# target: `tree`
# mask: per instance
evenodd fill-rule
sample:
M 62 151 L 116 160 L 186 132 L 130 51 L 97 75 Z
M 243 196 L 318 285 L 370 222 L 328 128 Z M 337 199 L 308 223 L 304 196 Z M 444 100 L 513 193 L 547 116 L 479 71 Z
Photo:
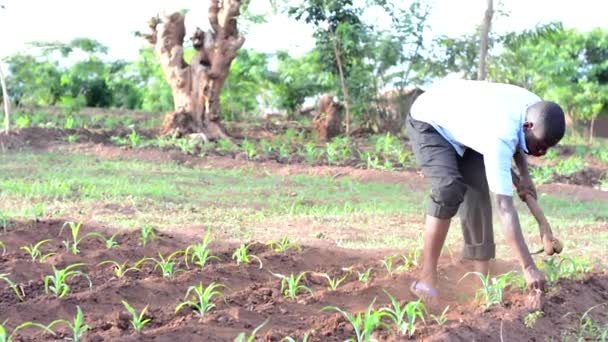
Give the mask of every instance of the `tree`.
M 354 6 L 353 0 L 306 0 L 300 5 L 288 8 L 288 14 L 298 20 L 302 20 L 313 25 L 315 29 L 316 48 L 320 53 L 322 59 L 331 56 L 326 62 L 338 74 L 344 99 L 346 134 L 350 133 L 351 114 L 350 109 L 349 91 L 347 81 L 352 65 L 363 58 L 364 53 L 360 39 L 362 33 L 366 28 L 360 19 L 361 9 Z
M 10 97 L 9 97 L 7 89 L 4 75 L 0 65 L 0 84 L 2 92 L 2 99 L 4 104 L 5 120 L 4 118 L 5 128 L 5 133 L 8 134 L 10 129 Z
M 228 76 L 230 66 L 244 42 L 244 38 L 237 29 L 237 21 L 242 3 L 238 0 L 210 1 L 208 14 L 211 30 L 206 32 L 198 28 L 193 34 L 192 43 L 196 53 L 189 64 L 184 59 L 185 16 L 178 12 L 165 16 L 162 23 L 158 17 L 152 18 L 149 22 L 151 33 L 143 36 L 154 46 L 154 50 L 160 59 L 162 69 L 173 93 L 175 111 L 165 117 L 163 133 L 175 135 L 198 133 L 205 139 L 212 140 L 227 137 L 225 129 L 221 123 L 220 106 L 220 94 L 225 81 Z
M 487 73 L 487 57 L 489 46 L 489 35 L 491 28 L 492 18 L 494 10 L 493 9 L 493 0 L 487 0 L 487 6 L 484 17 L 481 27 L 480 44 L 479 61 L 479 66 L 477 80 L 485 80 Z

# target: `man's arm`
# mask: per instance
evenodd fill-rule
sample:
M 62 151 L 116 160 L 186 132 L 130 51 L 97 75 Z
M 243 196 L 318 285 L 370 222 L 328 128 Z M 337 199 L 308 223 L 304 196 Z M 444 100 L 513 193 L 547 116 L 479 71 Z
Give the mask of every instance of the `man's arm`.
M 510 246 L 515 252 L 526 279 L 529 288 L 543 290 L 546 282 L 546 280 L 543 273 L 539 271 L 534 262 L 524 239 L 516 210 L 513 204 L 513 200 L 512 196 L 500 195 L 496 194 L 496 199 L 497 209 L 506 239 Z
M 520 179 L 517 189 L 518 194 L 522 201 L 525 201 L 525 196 L 529 195 L 536 199 L 537 199 L 537 193 L 530 175 L 527 161 L 527 157 L 521 149 L 517 149 L 517 150 L 513 156 L 516 165 L 519 171 Z

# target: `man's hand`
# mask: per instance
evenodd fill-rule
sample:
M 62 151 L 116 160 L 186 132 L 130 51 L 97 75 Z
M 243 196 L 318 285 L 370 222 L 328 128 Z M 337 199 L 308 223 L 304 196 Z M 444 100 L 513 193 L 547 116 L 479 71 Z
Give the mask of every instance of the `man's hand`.
M 546 284 L 546 279 L 544 274 L 534 265 L 524 268 L 524 275 L 529 290 L 532 291 L 536 290 L 537 291 L 544 291 Z
M 526 196 L 530 196 L 534 198 L 535 199 L 537 199 L 537 193 L 534 185 L 530 177 L 525 176 L 521 176 L 519 180 L 519 184 L 517 186 L 517 191 L 518 195 L 522 201 L 526 202 Z

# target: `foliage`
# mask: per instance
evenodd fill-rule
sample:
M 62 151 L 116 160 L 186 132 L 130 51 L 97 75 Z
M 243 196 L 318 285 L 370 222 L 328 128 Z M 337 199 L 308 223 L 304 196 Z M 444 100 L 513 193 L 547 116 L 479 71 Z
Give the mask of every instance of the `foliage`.
M 179 312 L 183 307 L 188 306 L 195 310 L 200 316 L 203 316 L 217 305 L 211 302 L 212 298 L 216 296 L 222 296 L 221 291 L 215 290 L 225 286 L 222 284 L 217 284 L 213 282 L 206 287 L 203 286 L 202 282 L 197 286 L 190 286 L 187 291 L 185 296 L 183 302 L 177 306 L 175 312 Z M 187 300 L 191 293 L 193 292 L 190 300 Z
M 391 302 L 392 307 L 381 308 L 381 311 L 387 313 L 387 315 L 396 325 L 400 334 L 407 334 L 410 338 L 414 335 L 416 328 L 415 323 L 418 318 L 424 322 L 424 315 L 425 307 L 421 300 L 409 302 L 401 306 L 399 302 L 388 292 L 384 290 Z
M 52 323 L 62 323 L 68 326 L 71 331 L 71 337 L 66 338 L 67 340 L 77 342 L 81 341 L 83 338 L 83 336 L 91 327 L 84 322 L 84 316 L 80 306 L 77 306 L 77 312 L 74 318 L 73 322 L 65 320 L 58 320 Z
M 328 280 L 328 289 L 331 291 L 336 291 L 339 286 L 342 282 L 346 280 L 346 279 L 350 273 L 346 274 L 340 278 L 336 277 L 332 278 L 329 274 L 325 273 L 321 274 L 319 274 L 323 277 Z
M 64 228 L 67 226 L 70 228 L 72 239 L 71 241 L 67 239 L 63 241 L 63 243 L 67 250 L 71 252 L 72 254 L 76 255 L 80 253 L 78 246 L 85 238 L 90 237 L 99 237 L 99 233 L 92 232 L 88 233 L 81 237 L 79 237 L 79 233 L 81 228 L 82 223 L 69 222 L 65 222 L 60 230 L 59 235 L 61 235 Z M 100 237 L 104 238 L 103 236 Z
M 208 246 L 211 241 L 211 230 L 208 230 L 200 244 L 188 246 L 185 250 L 185 257 L 186 267 L 188 267 L 188 260 L 192 261 L 196 265 L 200 267 L 204 267 L 207 262 L 213 259 L 220 260 L 218 257 L 210 255 L 210 250 L 209 252 Z M 189 259 L 189 254 L 191 256 Z
M 26 322 L 22 323 L 13 329 L 13 331 L 9 334 L 7 330 L 4 326 L 7 322 L 5 321 L 0 324 L 0 342 L 14 342 L 13 336 L 19 331 L 25 328 L 30 327 L 35 327 L 45 331 L 55 336 L 55 332 L 51 328 L 52 323 L 48 326 L 39 323 L 33 322 Z
M 376 301 L 375 297 L 368 307 L 365 313 L 358 313 L 354 315 L 339 308 L 334 306 L 327 306 L 322 308 L 322 311 L 333 310 L 337 311 L 343 315 L 352 326 L 355 333 L 355 337 L 348 340 L 349 341 L 354 341 L 358 342 L 371 341 L 371 335 L 378 327 L 382 326 L 390 329 L 386 324 L 382 322 L 382 318 L 388 316 L 388 314 L 382 310 L 378 311 L 373 311 L 373 305 Z
M 43 254 L 41 250 L 40 249 L 41 246 L 46 243 L 51 241 L 53 240 L 47 239 L 46 240 L 42 240 L 38 242 L 34 245 L 32 245 L 20 247 L 20 249 L 25 250 L 30 256 L 32 260 L 32 262 L 36 262 L 38 260 L 41 262 L 43 262 L 49 257 L 56 254 L 57 253 L 51 253 Z
M 157 236 L 156 231 L 154 227 L 150 225 L 145 225 L 140 228 L 140 241 L 143 247 L 144 247 L 149 243 L 157 238 Z
M 486 311 L 493 305 L 502 304 L 503 297 L 505 289 L 509 286 L 516 275 L 512 272 L 509 272 L 496 277 L 490 277 L 490 275 L 484 275 L 478 272 L 468 272 L 462 278 L 472 275 L 476 275 L 481 280 L 482 286 L 478 291 L 476 295 L 476 300 L 482 299 Z
M 301 249 L 299 244 L 295 243 L 296 242 L 291 242 L 287 236 L 285 236 L 279 241 L 271 241 L 267 243 L 275 252 L 279 252 L 279 253 L 288 251 L 288 250 L 293 248 L 299 250 Z
M 49 294 L 49 290 L 59 298 L 62 298 L 68 294 L 70 290 L 70 286 L 66 283 L 69 279 L 75 276 L 82 276 L 86 278 L 89 282 L 89 287 L 92 288 L 92 284 L 91 280 L 87 274 L 79 270 L 74 270 L 75 268 L 80 267 L 87 264 L 81 263 L 78 263 L 69 265 L 63 269 L 57 270 L 54 265 L 52 266 L 53 270 L 53 274 L 45 276 L 44 279 L 45 293 Z
M 362 283 L 366 283 L 369 281 L 371 274 L 373 268 L 371 267 L 366 270 L 362 272 L 358 272 L 357 270 L 358 276 L 358 280 Z
M 263 266 L 260 258 L 254 255 L 250 254 L 249 253 L 248 248 L 252 245 L 248 245 L 242 244 L 241 246 L 236 249 L 232 256 L 232 259 L 237 261 L 237 264 L 240 265 L 241 263 L 246 264 L 247 264 L 251 263 L 253 259 L 257 260 L 259 264 L 259 268 L 262 269 Z
M 23 298 L 25 295 L 22 288 L 18 286 L 18 285 L 8 278 L 9 274 L 7 273 L 0 273 L 0 280 L 3 280 L 11 289 L 20 302 L 21 301 L 25 300 Z
M 185 254 L 185 250 L 179 250 L 172 253 L 165 258 L 160 252 L 158 253 L 159 257 L 158 259 L 150 257 L 142 259 L 143 260 L 151 261 L 154 265 L 154 271 L 158 268 L 160 269 L 162 274 L 163 278 L 167 278 L 171 279 L 179 272 L 183 272 L 183 270 L 176 268 L 177 264 L 173 259 L 177 256 L 181 254 Z
M 147 318 L 146 313 L 148 306 L 144 307 L 140 313 L 138 314 L 136 311 L 127 301 L 123 300 L 122 303 L 125 308 L 131 315 L 131 319 L 130 321 L 134 329 L 139 333 L 140 333 L 147 324 L 151 322 L 151 318 Z
M 284 294 L 284 296 L 293 300 L 296 300 L 299 293 L 303 291 L 307 291 L 312 294 L 312 290 L 308 287 L 300 283 L 302 279 L 306 274 L 308 272 L 301 272 L 297 277 L 292 273 L 288 276 L 280 274 L 272 273 L 275 277 L 281 278 L 281 287 L 280 291 Z
M 524 316 L 524 325 L 529 329 L 533 329 L 538 319 L 542 318 L 544 316 L 544 312 L 539 310 L 533 312 L 531 312 Z

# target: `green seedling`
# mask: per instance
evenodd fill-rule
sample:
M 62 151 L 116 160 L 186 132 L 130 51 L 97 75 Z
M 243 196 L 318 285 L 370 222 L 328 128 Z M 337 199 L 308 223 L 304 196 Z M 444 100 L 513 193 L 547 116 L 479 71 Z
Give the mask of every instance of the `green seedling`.
M 61 270 L 57 270 L 53 265 L 53 275 L 49 275 L 45 276 L 44 281 L 45 289 L 45 293 L 49 294 L 49 290 L 59 298 L 63 298 L 65 296 L 69 293 L 70 289 L 69 285 L 67 284 L 67 280 L 75 276 L 82 276 L 88 279 L 89 283 L 89 288 L 92 289 L 92 283 L 90 277 L 85 273 L 79 270 L 75 270 L 75 268 L 87 265 L 84 263 L 77 263 L 68 266 Z
M 265 326 L 268 322 L 270 318 L 268 318 L 261 324 L 252 331 L 251 335 L 247 336 L 247 334 L 243 332 L 242 332 L 236 337 L 234 341 L 237 342 L 254 342 L 255 340 L 255 336 L 263 326 Z
M 91 232 L 93 233 L 88 233 L 92 236 L 97 236 L 104 244 L 106 249 L 110 250 L 119 247 L 119 245 L 117 241 L 116 240 L 117 235 L 118 236 L 119 232 L 114 233 L 111 237 L 107 238 L 102 234 L 101 233 L 97 233 Z
M 136 148 L 141 142 L 141 138 L 139 134 L 138 134 L 133 128 L 128 136 L 129 141 L 132 148 Z
M 84 335 L 91 327 L 84 322 L 84 316 L 81 308 L 77 305 L 77 312 L 73 322 L 65 320 L 58 320 L 51 323 L 53 325 L 58 323 L 62 323 L 68 326 L 71 331 L 71 337 L 65 338 L 70 341 L 78 342 L 82 341 Z
M 299 244 L 291 242 L 288 237 L 284 236 L 280 241 L 273 241 L 266 243 L 276 252 L 285 252 L 292 248 L 299 250 L 301 250 L 301 248 Z
M 190 268 L 189 267 L 188 262 L 191 261 L 196 265 L 202 268 L 206 265 L 207 262 L 213 259 L 220 260 L 217 256 L 211 256 L 208 247 L 211 241 L 211 230 L 208 230 L 203 239 L 201 243 L 187 247 L 185 251 L 185 259 L 186 267 Z
M 255 145 L 251 142 L 246 139 L 242 141 L 242 147 L 248 159 L 249 160 L 254 160 L 257 154 L 257 149 Z
M 236 260 L 237 264 L 238 265 L 243 264 L 247 264 L 251 263 L 253 259 L 257 260 L 259 264 L 259 268 L 262 269 L 263 265 L 261 259 L 255 255 L 249 254 L 248 249 L 250 245 L 247 245 L 243 244 L 238 248 L 236 249 L 232 256 L 232 260 Z
M 85 238 L 89 237 L 100 236 L 100 234 L 92 232 L 88 233 L 81 237 L 79 237 L 79 233 L 81 228 L 82 223 L 65 222 L 60 230 L 59 235 L 61 235 L 65 227 L 68 226 L 71 232 L 72 237 L 72 241 L 68 240 L 64 240 L 63 243 L 67 250 L 71 252 L 72 254 L 76 255 L 80 253 L 78 246 Z
M 145 225 L 147 226 L 142 226 L 140 232 L 140 241 L 143 247 L 144 247 L 149 243 L 157 238 L 156 230 L 151 226 L 149 225 Z
M 334 306 L 323 307 L 321 311 L 333 310 L 337 311 L 343 315 L 349 322 L 352 326 L 355 333 L 355 338 L 348 339 L 347 341 L 352 342 L 350 341 L 363 342 L 372 341 L 371 337 L 373 333 L 378 327 L 382 326 L 389 330 L 391 329 L 388 325 L 382 322 L 382 318 L 388 316 L 387 312 L 379 311 L 373 311 L 373 304 L 375 303 L 376 297 L 368 307 L 365 313 L 359 313 L 354 315 L 339 308 Z
M 296 300 L 299 293 L 303 291 L 307 291 L 312 294 L 312 290 L 308 287 L 300 283 L 303 278 L 307 272 L 302 272 L 296 277 L 292 272 L 289 277 L 281 274 L 271 273 L 276 277 L 281 278 L 281 292 L 284 296 L 293 300 Z
M 160 252 L 158 253 L 159 257 L 158 259 L 152 258 L 145 258 L 139 261 L 148 260 L 154 262 L 154 270 L 160 268 L 163 278 L 167 278 L 170 279 L 174 277 L 178 272 L 184 272 L 184 270 L 178 269 L 176 267 L 176 262 L 172 260 L 177 256 L 186 252 L 183 250 L 178 250 L 169 255 L 166 260 Z
M 135 310 L 127 301 L 123 300 L 122 303 L 125 308 L 130 313 L 132 317 L 130 321 L 134 329 L 139 333 L 140 333 L 147 324 L 151 322 L 151 318 L 146 318 L 146 313 L 148 306 L 144 307 L 144 309 L 138 314 Z
M 4 234 L 5 233 L 6 233 L 7 228 L 9 227 L 10 221 L 8 216 L 4 213 L 0 211 L 0 226 L 2 229 Z
M 50 239 L 45 239 L 47 240 L 42 240 L 38 242 L 34 245 L 32 245 L 20 247 L 20 249 L 24 250 L 30 255 L 32 262 L 36 262 L 38 260 L 43 263 L 47 258 L 56 254 L 57 253 L 51 253 L 43 254 L 43 252 L 39 249 L 42 245 L 51 241 Z
M 538 265 L 540 269 L 544 271 L 546 277 L 548 282 L 553 283 L 559 280 L 562 276 L 561 271 L 560 262 L 556 262 L 557 258 L 548 258 L 541 261 L 539 265 Z
M 2 241 L 0 241 L 0 247 L 2 251 L 2 254 L 1 252 L 0 256 L 5 256 L 6 254 L 6 246 L 4 242 Z
M 524 325 L 529 329 L 533 329 L 538 319 L 542 318 L 544 316 L 544 312 L 539 310 L 527 314 L 524 318 Z
M 608 324 L 603 324 L 600 322 L 593 319 L 590 314 L 592 311 L 601 306 L 607 305 L 608 303 L 601 303 L 593 306 L 583 313 L 579 319 L 579 323 L 576 327 L 576 341 L 599 341 L 604 342 L 608 341 Z M 569 315 L 569 313 L 565 315 Z
M 6 273 L 2 273 L 1 275 L 0 273 L 0 280 L 4 280 L 7 284 L 13 291 L 18 300 L 22 302 L 24 301 L 24 297 L 25 295 L 22 288 L 20 287 L 7 277 L 11 274 Z
M 565 277 L 569 278 L 580 279 L 583 275 L 588 273 L 592 271 L 591 264 L 586 260 L 579 257 L 573 256 L 571 257 L 561 257 L 560 264 L 560 273 Z
M 394 256 L 387 256 L 382 260 L 380 260 L 380 263 L 384 265 L 387 271 L 389 276 L 391 276 L 396 273 L 406 270 L 405 264 L 396 268 L 394 267 L 396 266 L 394 262 Z
M 25 328 L 30 327 L 35 327 L 45 331 L 55 336 L 55 332 L 51 329 L 51 325 L 47 326 L 39 323 L 33 322 L 26 322 L 22 323 L 13 329 L 13 330 L 9 335 L 7 329 L 3 326 L 7 324 L 5 320 L 0 326 L 0 342 L 14 342 L 13 336 L 19 331 Z
M 134 266 L 128 267 L 127 261 L 120 263 L 116 261 L 112 260 L 106 260 L 99 263 L 98 262 L 98 266 L 104 265 L 106 264 L 110 264 L 114 266 L 114 272 L 115 276 L 119 279 L 125 277 L 126 273 L 131 271 L 134 272 L 140 272 L 141 270 L 138 266 L 147 260 L 145 258 L 132 265 Z
M 418 318 L 424 322 L 425 320 L 424 316 L 425 306 L 420 300 L 409 302 L 401 306 L 397 300 L 387 291 L 383 290 L 390 300 L 393 306 L 391 307 L 382 308 L 380 311 L 384 312 L 396 325 L 399 333 L 412 337 L 414 335 L 416 328 L 415 323 Z
M 489 275 L 484 275 L 478 272 L 467 272 L 460 280 L 472 274 L 478 276 L 482 283 L 482 288 L 476 293 L 476 300 L 482 299 L 486 311 L 493 305 L 499 305 L 502 303 L 504 292 L 507 286 L 509 286 L 512 280 L 516 276 L 512 271 L 496 277 L 491 277 Z
M 297 342 L 299 341 L 290 336 L 288 336 L 283 338 L 282 342 Z M 302 342 L 308 342 L 309 334 L 310 333 L 306 333 L 301 341 Z
M 371 274 L 373 268 L 371 267 L 365 271 L 363 272 L 358 272 L 357 270 L 358 276 L 358 280 L 362 283 L 366 283 L 369 281 Z
M 449 309 L 449 305 L 445 307 L 441 314 L 441 315 L 438 316 L 433 314 L 430 314 L 430 317 L 440 326 L 444 325 L 447 321 L 447 317 L 446 315 Z
M 212 302 L 212 298 L 216 296 L 223 296 L 222 292 L 216 290 L 225 286 L 222 284 L 217 284 L 213 282 L 205 288 L 201 282 L 198 286 L 191 286 L 189 287 L 182 303 L 177 306 L 175 312 L 179 312 L 183 307 L 188 306 L 192 308 L 198 315 L 203 316 L 212 309 L 217 306 Z M 191 296 L 190 300 L 187 299 Z
M 332 278 L 326 273 L 322 273 L 324 274 L 319 274 L 323 277 L 328 280 L 328 290 L 332 291 L 336 291 L 340 284 L 347 278 L 349 274 L 347 274 L 340 278 L 336 277 Z

